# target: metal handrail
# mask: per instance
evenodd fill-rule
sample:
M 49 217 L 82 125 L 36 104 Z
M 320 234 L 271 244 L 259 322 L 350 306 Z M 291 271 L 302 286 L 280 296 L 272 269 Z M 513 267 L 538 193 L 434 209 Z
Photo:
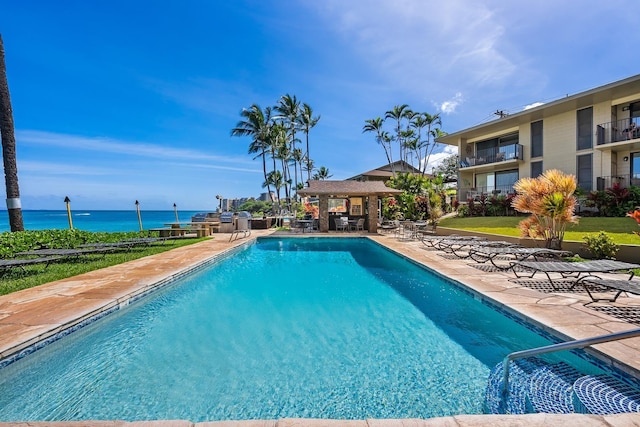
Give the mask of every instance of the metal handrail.
M 636 337 L 640 336 L 640 329 L 633 330 L 598 336 L 590 338 L 559 343 L 532 349 L 514 352 L 506 356 L 503 360 L 503 366 L 504 368 L 502 394 L 505 399 L 508 395 L 508 382 L 510 362 L 516 359 L 565 350 L 569 350 L 579 348 L 583 348 L 591 345 L 630 338 Z

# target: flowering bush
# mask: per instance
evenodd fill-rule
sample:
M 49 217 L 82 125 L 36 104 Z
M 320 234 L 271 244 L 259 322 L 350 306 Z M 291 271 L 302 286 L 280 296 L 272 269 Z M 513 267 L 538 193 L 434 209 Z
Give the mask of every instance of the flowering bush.
M 313 205 L 307 202 L 304 205 L 304 210 L 305 214 L 309 214 L 314 219 L 318 219 L 319 215 L 319 208 L 317 205 Z

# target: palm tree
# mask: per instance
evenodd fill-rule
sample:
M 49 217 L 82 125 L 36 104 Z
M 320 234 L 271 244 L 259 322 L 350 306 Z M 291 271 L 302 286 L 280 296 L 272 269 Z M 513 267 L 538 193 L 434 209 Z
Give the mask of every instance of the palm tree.
M 329 169 L 323 166 L 321 166 L 314 175 L 313 178 L 315 180 L 325 180 L 332 177 L 333 176 L 329 174 Z
M 385 120 L 390 119 L 395 120 L 396 124 L 395 130 L 396 134 L 396 139 L 399 143 L 400 155 L 400 159 L 403 160 L 404 159 L 403 152 L 403 140 L 401 135 L 402 127 L 402 120 L 406 118 L 410 118 L 413 114 L 408 105 L 407 104 L 403 104 L 394 106 L 392 110 L 387 111 L 385 114 Z
M 379 116 L 374 119 L 365 120 L 365 124 L 363 127 L 363 133 L 368 132 L 376 132 L 376 142 L 382 146 L 385 152 L 387 159 L 388 163 L 392 168 L 392 173 L 395 173 L 393 169 L 391 138 L 388 133 L 382 129 L 383 125 L 383 121 Z
M 2 142 L 2 151 L 5 177 L 7 204 L 10 229 L 12 232 L 24 230 L 24 226 L 21 207 L 20 200 L 16 154 L 16 146 L 12 110 L 6 73 L 6 69 L 3 42 L 0 34 L 0 135 Z
M 428 141 L 422 141 L 422 129 L 427 126 L 427 121 L 423 113 L 415 113 L 411 120 L 410 124 L 417 132 L 417 142 L 416 146 L 417 150 L 416 154 L 417 154 L 419 161 L 419 168 L 421 171 L 423 177 L 424 175 L 424 160 L 422 152 L 422 148 L 426 146 L 428 147 Z M 425 158 L 427 153 L 425 151 Z
M 427 113 L 422 113 L 426 123 L 427 131 L 427 137 L 425 155 L 426 153 L 425 159 L 422 170 L 422 174 L 424 175 L 426 170 L 427 165 L 431 155 L 436 145 L 435 139 L 446 134 L 441 131 L 442 130 L 438 127 L 441 126 L 441 119 L 439 113 L 434 115 Z M 433 144 L 430 144 L 430 139 L 431 137 L 435 138 Z M 429 149 L 429 144 L 431 146 Z
M 299 121 L 302 129 L 305 134 L 306 138 L 306 152 L 305 154 L 307 162 L 308 179 L 311 179 L 311 168 L 309 164 L 310 160 L 309 143 L 309 133 L 311 129 L 317 124 L 320 119 L 320 116 L 313 117 L 313 113 L 312 109 L 308 104 L 304 103 L 300 112 Z
M 270 182 L 267 178 L 266 154 L 271 148 L 270 142 L 271 128 L 271 108 L 267 107 L 264 112 L 257 104 L 254 104 L 247 109 L 243 109 L 240 114 L 245 119 L 238 122 L 231 132 L 231 136 L 252 136 L 252 141 L 249 147 L 248 153 L 253 154 L 257 153 L 262 159 L 264 176 L 267 190 L 271 194 Z
M 265 181 L 262 186 L 263 188 L 268 187 L 272 184 L 275 189 L 276 193 L 276 203 L 279 211 L 280 207 L 280 190 L 283 185 L 283 178 L 282 174 L 279 170 L 275 170 L 268 173 Z
M 292 151 L 295 147 L 295 141 L 296 143 L 295 135 L 299 121 L 300 111 L 300 104 L 295 95 L 293 97 L 287 93 L 281 97 L 278 103 L 279 104 L 273 108 L 281 115 L 277 118 L 282 119 L 289 132 L 289 143 Z

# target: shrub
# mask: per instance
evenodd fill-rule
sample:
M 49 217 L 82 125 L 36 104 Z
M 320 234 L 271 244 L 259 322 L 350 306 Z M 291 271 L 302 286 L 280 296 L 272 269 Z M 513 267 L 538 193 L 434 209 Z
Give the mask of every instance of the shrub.
M 597 235 L 586 235 L 584 238 L 588 250 L 596 259 L 615 259 L 617 253 L 620 247 L 614 243 L 611 237 L 608 236 L 604 231 L 600 231 Z

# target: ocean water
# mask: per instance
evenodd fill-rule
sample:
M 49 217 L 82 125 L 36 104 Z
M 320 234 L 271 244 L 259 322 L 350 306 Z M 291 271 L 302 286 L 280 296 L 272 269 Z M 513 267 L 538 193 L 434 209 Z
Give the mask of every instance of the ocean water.
M 72 211 L 72 221 L 75 229 L 87 231 L 118 232 L 139 231 L 138 213 L 134 210 L 119 211 L 115 210 L 87 210 L 85 211 Z M 69 229 L 68 216 L 66 210 L 23 210 L 24 230 L 65 229 Z M 141 217 L 143 229 L 159 228 L 177 220 L 174 210 L 162 211 L 149 211 L 141 210 Z M 0 232 L 10 231 L 7 210 L 1 210 L 0 215 Z M 178 211 L 178 217 L 180 221 L 189 221 L 193 215 L 205 211 Z

